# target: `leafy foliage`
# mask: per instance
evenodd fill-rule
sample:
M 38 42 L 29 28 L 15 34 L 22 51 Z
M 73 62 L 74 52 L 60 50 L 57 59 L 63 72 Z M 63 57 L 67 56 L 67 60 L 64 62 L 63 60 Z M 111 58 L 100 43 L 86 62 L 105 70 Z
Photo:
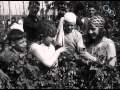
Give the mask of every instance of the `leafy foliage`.
M 84 60 L 81 58 L 77 58 L 77 56 L 75 55 L 71 56 L 63 54 L 60 56 L 59 61 L 59 66 L 56 68 L 52 68 L 47 71 L 48 72 L 43 73 L 41 69 L 39 68 L 39 64 L 38 62 L 34 60 L 33 56 L 28 54 L 27 57 L 21 57 L 21 59 L 12 62 L 10 67 L 8 68 L 9 72 L 6 73 L 0 72 L 0 89 L 58 89 L 82 89 L 80 88 L 87 89 L 119 89 L 120 87 L 120 55 L 119 57 L 120 49 L 120 36 L 119 25 L 115 23 L 118 21 L 114 22 L 114 25 L 114 26 L 110 32 L 111 33 L 110 38 L 115 42 L 117 53 L 117 64 L 114 68 L 110 67 L 107 65 L 101 65 L 98 63 L 89 63 L 88 65 L 82 62 Z M 5 39 L 1 39 L 5 36 L 5 32 L 0 34 L 0 41 L 2 41 Z M 118 5 L 116 5 L 116 9 Z M 9 76 L 10 78 L 10 79 L 8 78 Z M 29 63 L 28 61 L 29 59 Z
M 116 89 L 120 88 L 120 73 L 119 68 L 120 63 L 119 60 L 119 56 L 117 53 L 117 56 L 118 61 L 116 67 L 113 68 L 108 66 L 109 65 L 102 65 L 98 63 L 89 63 L 88 65 L 82 62 L 83 60 L 82 58 L 78 58 L 75 53 L 71 56 L 64 53 L 60 55 L 59 62 L 59 66 L 56 68 L 52 68 L 48 70 L 49 71 L 43 73 L 42 71 L 43 70 L 39 68 L 39 63 L 36 61 L 35 63 L 35 59 L 32 55 L 28 54 L 27 53 L 27 57 L 23 57 L 21 56 L 19 60 L 16 60 L 12 62 L 10 67 L 8 68 L 9 72 L 7 72 L 7 74 L 10 78 L 10 81 L 7 77 L 6 79 L 7 76 L 3 74 L 0 74 L 0 75 L 4 75 L 2 76 L 0 76 L 0 88 L 3 89 L 7 88 L 8 89 L 58 89 L 56 88 L 63 89 L 82 89 L 80 88 L 87 89 Z M 118 54 L 119 53 L 120 47 L 119 36 L 118 34 L 120 33 L 118 29 L 117 27 L 115 30 L 111 31 L 111 38 L 115 41 L 116 49 L 117 47 L 117 52 Z

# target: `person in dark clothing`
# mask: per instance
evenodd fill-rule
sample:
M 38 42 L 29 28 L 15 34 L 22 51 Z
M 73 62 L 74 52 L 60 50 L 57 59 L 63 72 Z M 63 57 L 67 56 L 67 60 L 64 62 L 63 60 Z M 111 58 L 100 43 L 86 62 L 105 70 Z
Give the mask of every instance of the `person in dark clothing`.
M 31 1 L 30 0 L 28 10 L 29 10 L 29 14 L 24 20 L 24 22 L 23 26 L 25 33 L 26 31 L 27 37 L 28 42 L 29 41 L 33 41 L 36 37 L 36 32 L 37 24 L 39 21 L 38 16 L 37 18 L 37 14 L 39 10 L 40 3 L 37 1 Z

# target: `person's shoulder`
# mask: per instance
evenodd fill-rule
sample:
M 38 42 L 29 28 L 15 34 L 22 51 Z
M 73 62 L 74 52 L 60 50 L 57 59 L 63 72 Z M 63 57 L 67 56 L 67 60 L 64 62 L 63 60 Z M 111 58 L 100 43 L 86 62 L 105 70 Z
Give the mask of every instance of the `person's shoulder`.
M 36 46 L 34 47 L 40 46 L 43 44 L 39 44 L 35 42 L 34 42 L 30 44 L 32 45 L 30 46 Z
M 39 49 L 43 48 L 43 44 L 33 43 L 30 45 L 30 51 L 38 50 Z
M 114 44 L 114 41 L 112 39 L 105 37 L 103 37 L 103 42 L 104 42 L 109 45 L 110 44 Z

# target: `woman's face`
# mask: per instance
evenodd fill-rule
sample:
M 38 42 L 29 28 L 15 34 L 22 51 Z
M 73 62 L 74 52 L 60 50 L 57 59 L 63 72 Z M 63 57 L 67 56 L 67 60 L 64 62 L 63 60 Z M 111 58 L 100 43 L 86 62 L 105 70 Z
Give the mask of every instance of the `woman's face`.
M 53 37 L 48 36 L 44 39 L 44 43 L 48 46 L 53 42 Z
M 96 25 L 91 25 L 90 30 L 89 28 L 89 33 L 92 38 L 92 39 L 96 39 L 99 34 L 99 27 L 95 26 Z

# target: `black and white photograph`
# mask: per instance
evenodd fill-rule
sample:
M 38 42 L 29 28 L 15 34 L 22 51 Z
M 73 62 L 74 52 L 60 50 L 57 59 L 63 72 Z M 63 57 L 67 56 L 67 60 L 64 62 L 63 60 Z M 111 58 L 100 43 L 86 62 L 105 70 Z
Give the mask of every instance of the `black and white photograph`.
M 89 1 L 84 1 L 0 1 L 0 89 L 120 89 L 120 37 L 120 1 Z

